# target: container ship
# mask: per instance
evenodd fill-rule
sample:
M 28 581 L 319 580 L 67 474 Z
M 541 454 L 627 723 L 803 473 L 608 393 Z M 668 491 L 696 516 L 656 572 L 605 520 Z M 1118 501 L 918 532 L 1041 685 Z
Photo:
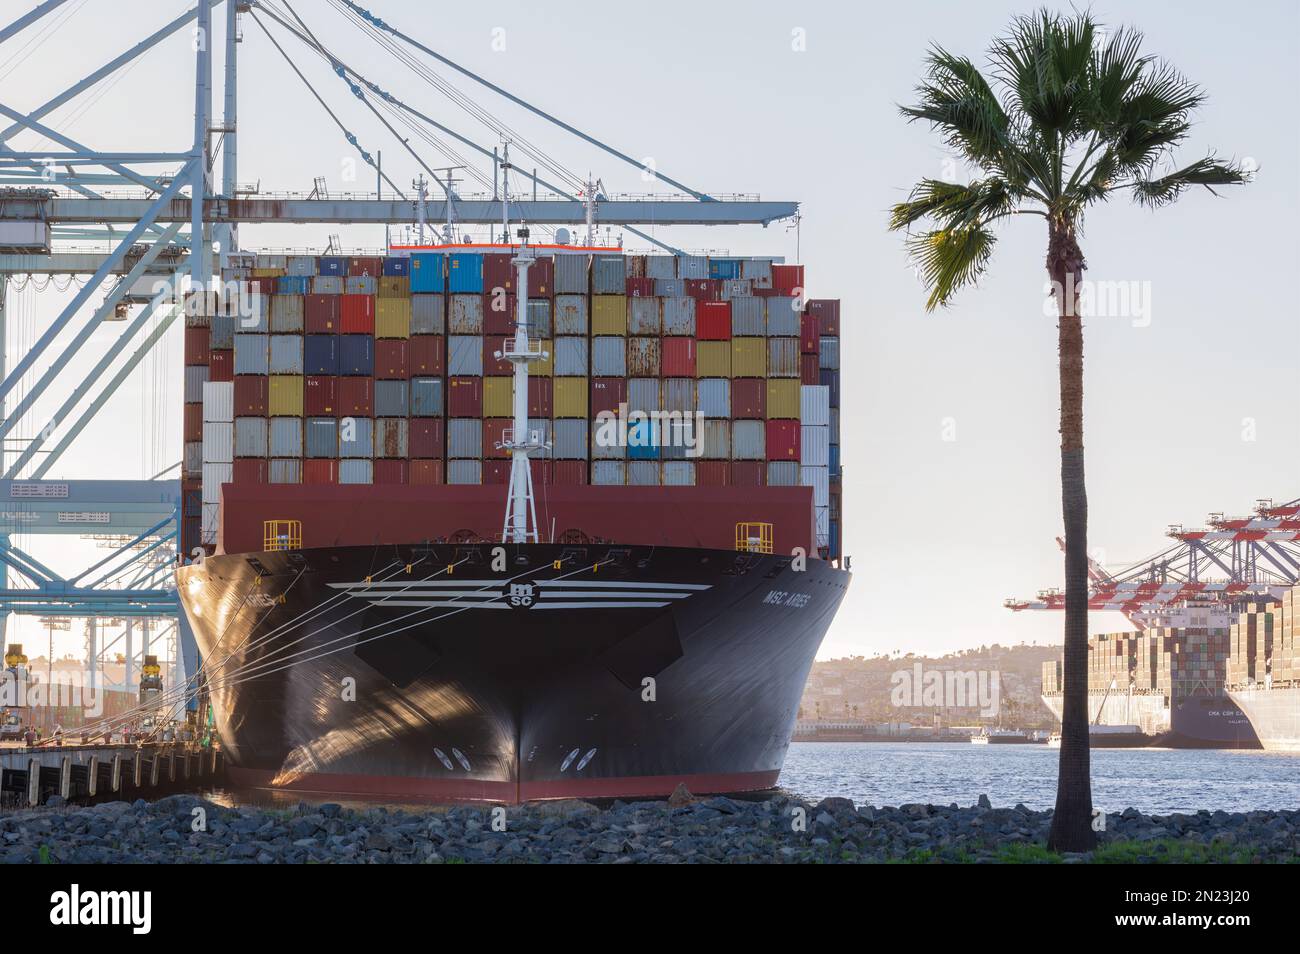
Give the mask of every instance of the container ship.
M 1296 618 L 1300 611 L 1300 588 L 1291 588 L 1284 593 L 1276 606 L 1241 615 L 1233 628 L 1233 651 L 1229 677 L 1229 697 L 1246 715 L 1265 749 L 1275 751 L 1300 752 L 1300 657 L 1296 643 Z
M 839 458 L 839 302 L 805 298 L 803 267 L 770 259 L 626 254 L 620 249 L 529 245 L 523 231 L 517 244 L 391 248 L 376 257 L 229 255 L 222 265 L 223 292 L 186 302 L 183 553 L 177 590 L 204 659 L 200 677 L 236 783 L 310 792 L 512 802 L 559 797 L 624 797 L 764 789 L 775 784 L 791 737 L 807 672 L 850 582 L 841 554 L 841 472 Z
M 1145 630 L 1096 635 L 1089 640 L 1088 719 L 1093 725 L 1137 727 L 1152 744 L 1183 748 L 1260 748 L 1261 742 L 1248 716 L 1227 691 L 1233 642 L 1230 610 L 1219 604 L 1194 602 L 1168 609 L 1167 625 L 1150 627 Z M 1047 661 L 1042 668 L 1043 702 L 1059 721 L 1063 710 L 1061 661 Z

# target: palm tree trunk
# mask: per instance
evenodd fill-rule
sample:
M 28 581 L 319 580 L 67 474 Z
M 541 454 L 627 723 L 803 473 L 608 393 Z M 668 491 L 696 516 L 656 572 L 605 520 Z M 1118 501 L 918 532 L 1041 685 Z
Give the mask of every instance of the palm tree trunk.
M 1097 844 L 1092 822 L 1087 692 L 1088 612 L 1087 521 L 1083 436 L 1083 354 L 1082 321 L 1076 304 L 1086 262 L 1077 243 L 1073 221 L 1051 221 L 1047 269 L 1057 297 L 1059 320 L 1058 331 L 1062 498 L 1065 538 L 1065 620 L 1063 677 L 1063 706 L 1057 799 L 1048 841 L 1049 850 L 1076 852 L 1091 850 Z

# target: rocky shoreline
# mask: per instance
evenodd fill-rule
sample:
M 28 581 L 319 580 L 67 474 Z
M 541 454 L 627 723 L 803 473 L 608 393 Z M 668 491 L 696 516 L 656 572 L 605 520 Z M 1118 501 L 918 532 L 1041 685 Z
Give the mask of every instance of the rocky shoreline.
M 993 808 L 983 796 L 971 807 L 915 805 L 875 808 L 834 797 L 814 804 L 786 794 L 753 801 L 719 797 L 693 798 L 680 790 L 671 800 L 603 804 L 569 801 L 503 808 L 351 809 L 335 804 L 300 803 L 296 808 L 225 807 L 192 795 L 175 795 L 153 802 L 110 802 L 89 807 L 53 806 L 0 814 L 0 862 L 13 863 L 734 863 L 1027 862 L 1281 862 L 1297 860 L 1300 849 L 1300 811 L 1288 811 L 1149 816 L 1132 809 L 1107 816 L 1098 851 L 1082 855 L 1052 855 L 1043 849 L 1052 813 L 1018 806 Z

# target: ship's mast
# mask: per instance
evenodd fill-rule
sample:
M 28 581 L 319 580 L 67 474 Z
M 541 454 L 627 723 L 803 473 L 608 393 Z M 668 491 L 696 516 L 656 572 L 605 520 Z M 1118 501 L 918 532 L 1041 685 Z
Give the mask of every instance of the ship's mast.
M 595 240 L 595 213 L 597 184 L 589 173 L 588 179 L 585 185 L 585 193 L 583 197 L 585 202 L 586 235 L 584 244 L 588 247 L 593 247 Z
M 427 217 L 426 209 L 427 191 L 427 181 L 422 173 L 412 182 L 416 195 L 415 201 L 416 223 L 416 245 L 422 246 L 424 244 L 425 228 Z
M 501 541 L 519 544 L 539 542 L 529 451 L 545 449 L 540 434 L 530 433 L 528 425 L 528 363 L 546 358 L 538 339 L 530 339 L 527 317 L 528 271 L 534 257 L 528 245 L 529 229 L 521 227 L 518 233 L 520 241 L 518 251 L 512 260 L 517 272 L 516 294 L 517 304 L 514 338 L 505 340 L 503 350 L 495 355 L 510 361 L 513 366 L 513 427 L 504 434 L 499 447 L 511 452 L 511 472 Z M 504 241 L 509 243 L 508 194 L 507 178 L 509 168 L 507 143 L 502 168 L 503 221 Z

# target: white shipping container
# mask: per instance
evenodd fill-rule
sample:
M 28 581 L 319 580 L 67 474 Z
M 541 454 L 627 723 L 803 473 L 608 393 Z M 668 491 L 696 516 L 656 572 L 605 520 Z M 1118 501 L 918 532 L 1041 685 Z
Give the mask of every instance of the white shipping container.
M 803 425 L 825 426 L 830 424 L 829 386 L 821 385 L 803 385 L 801 389 L 801 407 L 800 420 Z
M 803 425 L 801 429 L 800 463 L 806 466 L 825 467 L 829 465 L 829 427 L 825 425 Z
M 839 369 L 839 337 L 822 336 L 819 340 L 820 353 L 819 358 L 819 369 Z
M 813 487 L 814 493 L 814 507 L 829 507 L 829 468 L 825 466 L 802 466 L 801 471 L 801 485 Z
M 588 458 L 587 443 L 588 422 L 584 419 L 558 419 L 553 422 L 553 438 L 552 457 L 558 460 L 584 460 Z
M 233 423 L 219 422 L 205 422 L 203 426 L 203 457 L 204 463 L 229 463 L 233 461 L 234 436 L 233 431 Z
M 186 366 L 184 370 L 184 403 L 200 403 L 203 399 L 203 387 L 209 378 L 209 369 L 207 365 L 198 365 L 194 366 Z
M 703 444 L 701 457 L 705 459 L 720 460 L 728 460 L 731 456 L 731 422 L 727 420 L 718 420 L 706 419 L 703 423 Z
M 732 426 L 731 452 L 733 460 L 764 460 L 766 455 L 765 439 L 766 433 L 765 422 L 760 420 L 736 420 L 731 422 Z
M 626 466 L 623 461 L 603 460 L 595 460 L 591 466 L 591 484 L 596 485 L 624 485 L 626 481 Z
M 447 460 L 447 483 L 453 485 L 476 485 L 482 483 L 481 464 L 480 460 Z
M 268 422 L 266 418 L 256 417 L 240 417 L 234 421 L 235 447 L 235 456 L 241 458 L 264 458 L 268 456 Z
M 203 414 L 205 422 L 229 423 L 233 421 L 233 382 L 209 382 L 203 383 Z
M 626 458 L 626 444 L 613 442 L 603 442 L 599 439 L 602 433 L 616 432 L 617 428 L 606 428 L 602 430 L 601 422 L 592 420 L 590 424 L 591 430 L 591 438 L 590 447 L 592 460 L 596 461 L 605 460 L 622 460 Z
M 296 417 L 277 417 L 271 419 L 269 435 L 269 456 L 273 458 L 303 457 L 303 419 Z
M 368 459 L 347 459 L 339 461 L 339 484 L 373 484 L 373 462 Z
M 633 486 L 658 486 L 660 482 L 660 462 L 649 460 L 634 460 L 627 462 L 627 484 Z
M 697 391 L 698 410 L 707 418 L 729 418 L 731 414 L 730 389 L 730 378 L 703 378 L 698 380 Z
M 298 459 L 270 459 L 268 473 L 268 482 L 272 484 L 300 484 L 302 480 L 302 461 Z
M 220 504 L 220 498 L 221 484 L 233 482 L 233 463 L 204 463 L 202 470 L 202 502 L 206 504 Z
M 694 461 L 664 461 L 661 468 L 661 483 L 665 486 L 694 486 L 696 481 L 696 469 Z

